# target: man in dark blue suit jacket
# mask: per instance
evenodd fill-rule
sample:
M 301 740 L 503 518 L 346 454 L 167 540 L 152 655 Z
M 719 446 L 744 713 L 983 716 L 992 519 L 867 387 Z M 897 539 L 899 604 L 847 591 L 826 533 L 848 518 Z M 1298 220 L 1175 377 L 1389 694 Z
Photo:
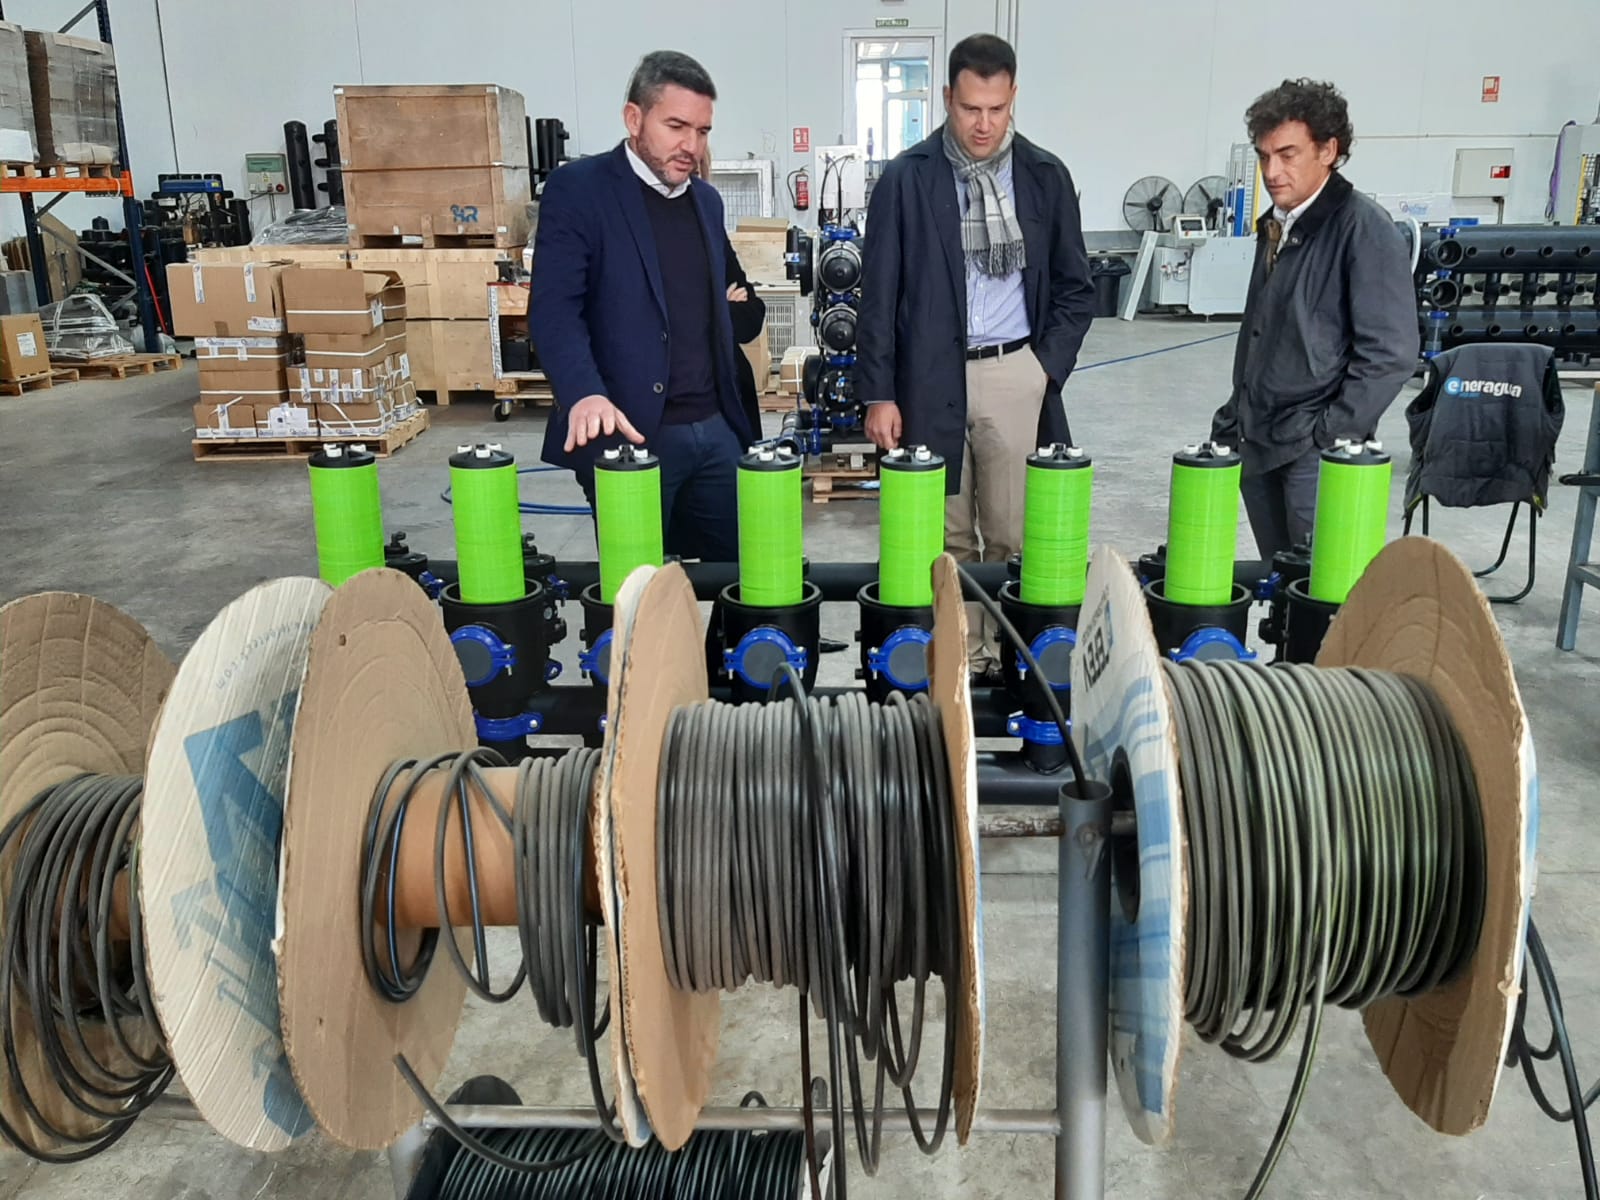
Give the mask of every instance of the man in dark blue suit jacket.
M 1016 133 L 1012 121 L 1017 59 L 1010 45 L 993 35 L 976 35 L 959 42 L 950 53 L 944 127 L 891 161 L 872 193 L 866 230 L 855 393 L 867 403 L 866 433 L 881 448 L 924 443 L 946 459 L 945 548 L 960 561 L 1003 561 L 1021 548 L 1025 459 L 1040 443 L 1070 440 L 1061 394 L 1092 319 L 1094 295 L 1073 182 L 1060 159 Z M 989 675 L 998 669 L 981 612 L 969 621 L 969 661 L 974 673 Z
M 624 440 L 648 444 L 661 460 L 665 552 L 710 561 L 737 561 L 737 461 L 757 432 L 738 395 L 735 361 L 737 355 L 725 287 L 727 242 L 720 195 L 694 174 L 711 127 L 715 87 L 703 67 L 687 55 L 660 50 L 644 57 L 633 75 L 623 115 L 629 137 L 612 152 L 563 165 L 546 182 L 540 206 L 529 311 L 530 334 L 557 401 L 542 450 L 545 461 L 573 469 L 592 506 L 594 458 Z

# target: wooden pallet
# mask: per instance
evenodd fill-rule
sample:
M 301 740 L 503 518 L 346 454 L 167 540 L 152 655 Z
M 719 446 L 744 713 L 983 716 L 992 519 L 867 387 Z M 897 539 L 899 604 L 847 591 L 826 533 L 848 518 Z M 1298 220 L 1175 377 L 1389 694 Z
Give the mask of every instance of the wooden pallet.
M 93 179 L 116 180 L 119 174 L 118 168 L 111 164 L 41 164 L 26 162 L 0 162 L 0 178 L 49 179 Z
M 349 236 L 350 246 L 359 249 L 507 249 L 520 248 L 524 243 L 514 231 L 503 234 L 487 233 L 457 234 L 436 232 L 425 229 L 419 234 L 370 234 L 352 230 Z
M 16 397 L 28 392 L 47 389 L 59 383 L 75 382 L 80 378 L 77 369 L 53 368 L 49 371 L 11 381 L 0 380 L 0 395 Z
M 758 396 L 758 409 L 763 412 L 784 413 L 797 411 L 800 406 L 799 397 L 793 394 L 778 392 L 766 392 Z
M 503 378 L 496 381 L 495 394 L 497 400 L 515 400 L 531 404 L 545 405 L 554 403 L 554 395 L 552 387 L 545 378 L 533 379 L 511 377 Z
M 377 457 L 387 457 L 417 438 L 431 425 L 429 414 L 424 409 L 386 434 L 348 437 L 232 438 L 198 439 L 193 440 L 193 456 L 196 461 L 270 461 L 303 459 L 328 443 L 361 444 Z
M 874 466 L 861 469 L 837 468 L 819 468 L 806 471 L 804 478 L 811 483 L 811 498 L 813 503 L 824 504 L 832 500 L 853 500 L 876 499 L 880 493 L 876 487 L 869 488 L 863 485 L 877 482 L 878 472 Z
M 72 368 L 85 378 L 123 380 L 132 375 L 149 375 L 160 371 L 181 369 L 182 359 L 179 355 L 156 354 L 131 354 L 72 363 Z

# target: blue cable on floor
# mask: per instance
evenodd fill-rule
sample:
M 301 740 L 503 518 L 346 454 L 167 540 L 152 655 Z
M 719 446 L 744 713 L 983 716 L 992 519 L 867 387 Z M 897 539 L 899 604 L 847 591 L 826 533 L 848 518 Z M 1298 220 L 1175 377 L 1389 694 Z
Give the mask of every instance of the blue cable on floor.
M 587 505 L 566 505 L 544 504 L 519 501 L 519 511 L 524 514 L 533 515 L 558 515 L 591 516 L 593 510 Z M 553 466 L 534 466 L 517 469 L 517 475 L 551 472 L 566 469 Z M 447 487 L 440 495 L 440 499 L 447 503 L 451 501 L 451 488 Z
M 1074 369 L 1074 373 L 1136 360 L 1238 336 L 1238 330 L 1138 353 L 1078 366 Z

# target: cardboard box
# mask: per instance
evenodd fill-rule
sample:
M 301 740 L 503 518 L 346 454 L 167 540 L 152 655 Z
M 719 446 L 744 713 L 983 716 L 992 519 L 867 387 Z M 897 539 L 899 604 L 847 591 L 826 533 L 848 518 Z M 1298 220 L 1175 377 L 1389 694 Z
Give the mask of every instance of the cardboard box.
M 255 337 L 251 338 L 195 338 L 196 365 L 202 372 L 255 371 L 276 367 L 282 370 L 289 363 L 289 343 L 287 337 Z
M 231 338 L 284 334 L 285 324 L 281 289 L 282 263 L 211 264 L 187 263 L 168 266 L 168 285 L 172 311 L 171 318 L 176 336 Z
M 383 326 L 383 293 L 397 282 L 394 276 L 378 272 L 291 267 L 283 272 L 283 293 L 288 332 L 310 335 L 368 335 Z
M 748 279 L 755 285 L 781 285 L 787 283 L 787 273 L 784 258 L 786 251 L 786 233 L 781 230 L 739 231 L 729 235 L 729 243 Z
M 382 293 L 383 310 L 385 323 L 397 321 L 402 322 L 408 317 L 406 286 L 396 273 L 393 282 Z
M 0 316 L 0 379 L 11 381 L 47 374 L 50 370 L 47 345 L 41 318 L 37 313 Z
M 29 78 L 40 159 L 45 164 L 116 164 L 118 157 L 117 71 L 111 45 L 99 41 L 57 33 L 28 30 L 25 34 Z
M 38 161 L 31 86 L 25 36 L 21 25 L 0 21 L 0 161 L 16 163 L 33 163 Z
M 389 431 L 397 423 L 392 403 L 387 397 L 382 400 L 366 403 L 320 403 L 316 406 L 320 431 L 324 436 L 337 437 L 373 436 Z
M 257 436 L 263 438 L 312 438 L 320 435 L 314 406 L 301 405 L 286 400 L 273 404 L 258 403 L 253 405 L 256 420 Z
M 257 430 L 254 405 L 248 398 L 234 398 L 220 401 L 203 400 L 194 406 L 195 434 L 196 439 L 215 438 L 253 438 L 257 436 Z
M 264 364 L 248 370 L 236 370 L 230 367 L 220 370 L 202 365 L 199 372 L 200 393 L 203 399 L 218 400 L 229 397 L 242 396 L 250 400 L 272 400 L 287 397 L 289 382 L 283 364 Z
M 804 368 L 807 360 L 819 352 L 813 347 L 801 346 L 791 346 L 785 352 L 780 363 L 779 393 L 799 395 L 803 389 Z
M 499 278 L 499 262 L 519 259 L 520 249 L 386 249 L 352 250 L 350 257 L 356 269 L 393 271 L 405 285 L 408 320 L 484 320 L 489 316 L 487 287 Z
M 289 376 L 289 386 L 292 396 L 300 403 L 339 402 L 346 400 L 356 403 L 368 402 L 387 395 L 390 389 L 392 376 L 386 361 L 375 368 L 330 369 L 302 366 L 291 369 Z
M 752 366 L 757 394 L 762 394 L 772 389 L 772 356 L 770 352 L 767 328 L 764 324 L 759 335 L 754 341 L 743 344 L 741 349 Z
M 380 326 L 367 334 L 328 335 L 305 335 L 305 366 L 337 370 L 358 368 L 372 370 L 381 366 L 389 354 L 388 343 L 384 329 Z

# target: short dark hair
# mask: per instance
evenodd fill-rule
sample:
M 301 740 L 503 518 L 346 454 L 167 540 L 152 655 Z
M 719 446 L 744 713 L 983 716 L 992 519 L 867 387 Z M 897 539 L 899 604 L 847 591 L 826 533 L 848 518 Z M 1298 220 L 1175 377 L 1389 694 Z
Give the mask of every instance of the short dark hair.
M 1306 125 L 1314 142 L 1323 144 L 1337 139 L 1338 155 L 1335 165 L 1343 165 L 1348 159 L 1355 140 L 1345 97 L 1332 83 L 1300 78 L 1288 80 L 1257 98 L 1247 111 L 1245 120 L 1252 145 L 1286 122 L 1299 121 Z
M 675 85 L 712 100 L 717 98 L 716 88 L 708 72 L 697 60 L 681 52 L 666 50 L 649 52 L 640 60 L 630 80 L 626 100 L 646 111 L 656 103 L 665 87 Z
M 947 83 L 953 87 L 962 71 L 969 70 L 985 81 L 1004 71 L 1014 82 L 1018 71 L 1015 51 L 1010 44 L 1000 37 L 990 34 L 976 34 L 964 38 L 953 47 L 949 55 Z

